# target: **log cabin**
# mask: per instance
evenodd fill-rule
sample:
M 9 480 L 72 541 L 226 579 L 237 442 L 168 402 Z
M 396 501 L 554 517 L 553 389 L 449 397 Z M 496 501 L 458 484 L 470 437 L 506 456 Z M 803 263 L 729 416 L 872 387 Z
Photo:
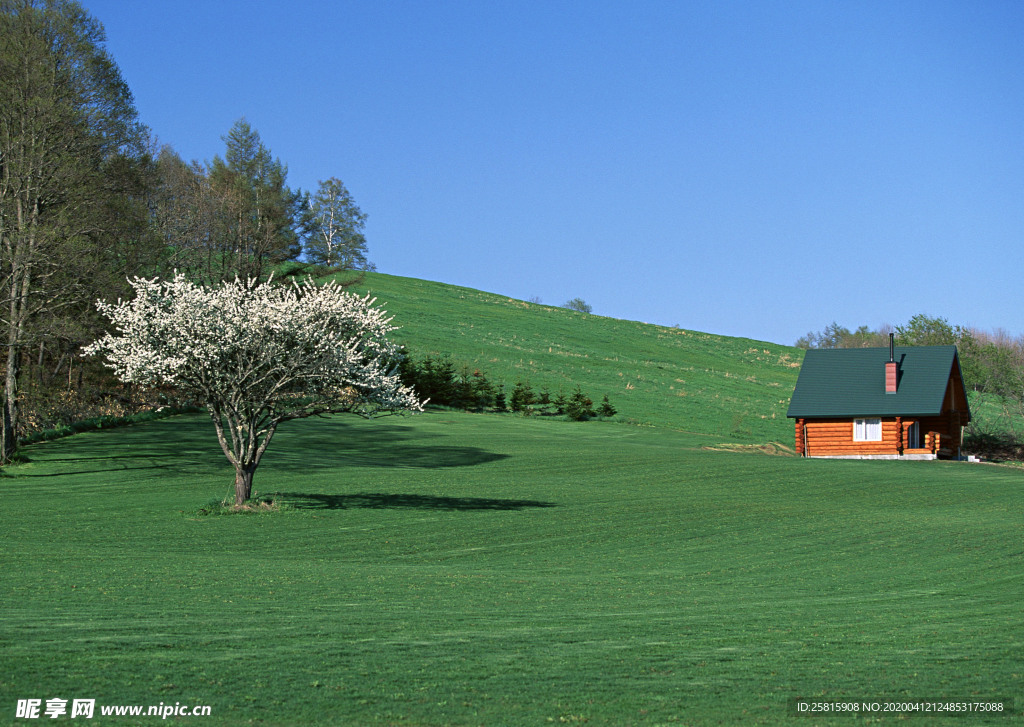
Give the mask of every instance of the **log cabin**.
M 808 350 L 786 416 L 795 420 L 795 441 L 798 454 L 805 457 L 874 459 L 919 459 L 960 458 L 963 428 L 971 418 L 956 346 L 895 347 L 891 337 L 889 348 L 829 349 Z

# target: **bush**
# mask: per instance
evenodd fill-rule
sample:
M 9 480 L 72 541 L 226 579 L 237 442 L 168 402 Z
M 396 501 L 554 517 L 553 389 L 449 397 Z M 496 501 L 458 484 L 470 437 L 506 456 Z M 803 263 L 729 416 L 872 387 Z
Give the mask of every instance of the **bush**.
M 592 312 L 592 307 L 581 298 L 577 297 L 570 300 L 564 303 L 562 307 L 572 310 L 588 314 Z
M 569 399 L 565 411 L 568 418 L 574 421 L 584 421 L 597 416 L 593 408 L 593 401 L 583 394 L 578 385 L 575 392 Z
M 536 396 L 528 380 L 523 380 L 518 380 L 510 398 L 509 405 L 512 411 L 522 413 L 528 415 L 532 413 L 533 407 L 537 400 Z
M 964 454 L 971 453 L 984 459 L 996 461 L 1012 461 L 1017 462 L 1024 461 L 1024 443 L 1018 435 L 1011 431 L 984 431 L 972 426 L 965 434 L 961 449 Z
M 488 379 L 485 373 L 477 369 L 468 373 L 468 366 L 464 370 L 463 377 L 469 398 L 468 404 L 465 408 L 481 412 L 496 406 L 496 391 L 494 386 Z

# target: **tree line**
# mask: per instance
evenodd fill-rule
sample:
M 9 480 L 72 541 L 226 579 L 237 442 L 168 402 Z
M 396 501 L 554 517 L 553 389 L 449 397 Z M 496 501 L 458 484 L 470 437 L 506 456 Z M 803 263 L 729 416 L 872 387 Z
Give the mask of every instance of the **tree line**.
M 528 416 L 565 416 L 572 421 L 584 421 L 594 418 L 609 418 L 618 413 L 606 394 L 598 405 L 577 385 L 571 394 L 560 391 L 554 396 L 546 389 L 537 392 L 527 379 L 518 379 L 510 392 L 506 393 L 504 382 L 496 382 L 486 372 L 463 363 L 458 365 L 449 355 L 415 357 L 404 352 L 397 371 L 403 383 L 432 404 L 479 412 L 512 412 Z
M 74 0 L 0 0 L 0 335 L 3 339 L 3 389 L 0 404 L 0 463 L 11 460 L 20 438 L 32 429 L 133 406 L 141 392 L 115 384 L 95 362 L 83 362 L 77 353 L 104 328 L 94 306 L 96 299 L 130 296 L 129 277 L 169 277 L 176 271 L 198 284 L 263 278 L 291 260 L 294 270 L 371 270 L 364 233 L 365 216 L 339 178 L 330 176 L 311 192 L 289 187 L 286 165 L 272 154 L 253 127 L 242 117 L 224 134 L 224 152 L 210 161 L 184 161 L 171 146 L 158 144 L 152 131 L 139 121 L 131 91 L 107 50 L 102 25 Z

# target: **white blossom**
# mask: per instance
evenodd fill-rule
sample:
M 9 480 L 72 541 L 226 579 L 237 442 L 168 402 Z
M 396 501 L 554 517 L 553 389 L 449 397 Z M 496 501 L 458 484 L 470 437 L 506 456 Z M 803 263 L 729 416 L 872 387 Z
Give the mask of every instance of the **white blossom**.
M 87 355 L 105 355 L 106 363 L 121 380 L 150 387 L 169 385 L 205 404 L 213 420 L 221 446 L 236 469 L 236 505 L 250 496 L 252 475 L 278 424 L 287 420 L 328 413 L 351 412 L 367 417 L 382 413 L 422 410 L 422 404 L 411 389 L 402 385 L 395 368 L 400 358 L 399 348 L 386 336 L 395 329 L 385 311 L 375 305 L 376 299 L 349 294 L 333 282 L 319 286 L 310 281 L 288 285 L 235 280 L 215 287 L 199 286 L 176 274 L 172 281 L 137 278 L 130 281 L 137 295 L 131 300 L 96 304 L 116 329 L 83 349 Z

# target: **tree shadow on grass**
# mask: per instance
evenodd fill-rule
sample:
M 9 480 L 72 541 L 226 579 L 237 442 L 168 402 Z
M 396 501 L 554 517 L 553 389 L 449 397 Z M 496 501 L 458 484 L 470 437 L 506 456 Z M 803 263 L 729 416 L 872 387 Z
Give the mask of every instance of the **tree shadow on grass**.
M 475 466 L 507 459 L 509 455 L 471 446 L 457 446 L 433 443 L 429 440 L 446 439 L 442 435 L 422 431 L 409 426 L 379 423 L 357 426 L 334 419 L 325 424 L 318 422 L 300 422 L 277 435 L 268 452 L 266 462 L 273 467 L 301 466 L 303 470 L 330 468 L 342 466 L 429 469 Z
M 270 446 L 260 472 L 276 469 L 320 470 L 341 467 L 378 467 L 408 469 L 430 469 L 474 466 L 506 459 L 509 455 L 471 446 L 442 444 L 451 437 L 396 423 L 347 421 L 339 417 L 327 420 L 313 419 L 290 422 L 283 426 Z M 214 429 L 208 418 L 197 415 L 186 415 L 123 428 L 98 431 L 49 443 L 32 445 L 32 456 L 41 462 L 63 467 L 78 465 L 59 472 L 17 472 L 20 477 L 102 473 L 132 469 L 169 470 L 194 474 L 218 474 L 228 465 L 215 437 Z
M 332 495 L 301 493 L 279 493 L 275 495 L 297 509 L 317 509 L 340 510 L 353 508 L 390 509 L 406 508 L 413 509 L 429 509 L 455 511 L 492 510 L 521 510 L 527 508 L 542 508 L 555 507 L 556 503 L 534 500 L 482 498 L 470 497 L 450 497 L 410 494 L 364 493 L 341 495 Z

